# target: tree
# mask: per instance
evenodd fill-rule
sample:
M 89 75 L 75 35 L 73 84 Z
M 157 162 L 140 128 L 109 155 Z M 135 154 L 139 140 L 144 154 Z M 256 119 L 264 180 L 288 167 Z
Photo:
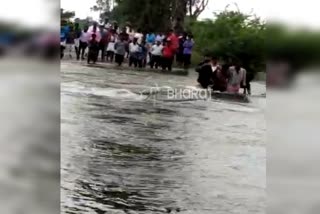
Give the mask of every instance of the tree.
M 73 11 L 65 11 L 65 10 L 61 8 L 60 10 L 60 14 L 61 20 L 71 21 L 69 20 L 75 17 L 75 12 Z
M 191 28 L 194 33 L 196 44 L 196 52 L 209 52 L 219 57 L 225 61 L 234 60 L 240 60 L 247 71 L 253 73 L 264 70 L 265 66 L 265 49 L 266 27 L 265 23 L 258 18 L 250 15 L 244 14 L 239 11 L 223 11 L 223 12 L 215 14 L 215 20 L 195 21 L 191 24 Z
M 187 4 L 189 0 L 173 0 L 172 3 L 172 26 L 177 33 L 182 33 L 184 30 L 184 23 L 187 12 Z
M 105 19 L 109 18 L 112 10 L 114 6 L 114 0 L 96 0 L 96 5 L 95 5 L 92 7 L 91 8 L 92 11 L 99 12 L 100 21 L 105 21 Z
M 110 16 L 111 17 L 121 23 L 130 22 L 137 28 L 140 28 L 146 31 L 150 30 L 161 31 L 166 31 L 170 28 L 174 28 L 178 33 L 184 31 L 184 26 L 187 15 L 195 19 L 202 13 L 208 4 L 209 0 L 133 0 L 115 0 L 115 4 L 116 6 L 112 8 Z M 94 9 L 98 11 L 109 11 L 104 6 L 100 4 L 101 1 L 105 2 L 110 0 L 96 0 L 100 2 Z
M 134 0 L 136 1 L 130 0 L 116 0 L 117 4 L 113 10 L 111 14 L 112 19 L 114 19 L 123 24 L 129 22 L 133 25 L 134 28 L 139 28 L 146 32 L 151 31 L 160 31 L 165 32 L 170 26 L 171 22 L 170 17 L 171 19 L 171 12 L 169 8 L 168 1 L 172 0 Z
M 209 0 L 172 0 L 172 27 L 179 33 L 185 31 L 184 27 L 186 16 L 189 15 L 189 19 L 193 20 L 197 20 L 200 14 L 204 11 L 207 6 L 209 2 Z
M 188 0 L 187 7 L 188 5 L 188 13 L 191 18 L 195 20 L 199 17 L 200 14 L 204 11 L 207 6 L 209 2 L 209 0 Z

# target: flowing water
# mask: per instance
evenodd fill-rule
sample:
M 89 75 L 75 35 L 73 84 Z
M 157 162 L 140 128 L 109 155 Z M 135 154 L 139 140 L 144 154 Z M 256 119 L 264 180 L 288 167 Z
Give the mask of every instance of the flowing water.
M 180 100 L 176 102 L 158 101 L 136 93 L 157 86 L 187 87 L 196 85 L 194 71 L 188 76 L 178 76 L 148 72 L 91 68 L 70 62 L 62 62 L 61 111 L 61 213 L 102 213 L 119 214 L 128 213 L 147 214 L 174 213 L 197 214 L 254 214 L 265 213 L 266 161 L 265 135 L 266 127 L 264 116 L 266 102 L 264 97 L 253 96 L 249 104 L 216 100 Z M 253 83 L 253 93 L 258 95 L 265 92 L 265 84 Z

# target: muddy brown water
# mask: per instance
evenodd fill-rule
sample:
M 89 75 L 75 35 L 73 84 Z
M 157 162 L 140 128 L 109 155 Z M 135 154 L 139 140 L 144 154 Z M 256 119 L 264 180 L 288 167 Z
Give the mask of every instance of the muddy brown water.
M 62 62 L 61 69 L 62 80 L 61 87 L 61 213 L 99 213 L 122 214 L 126 213 L 149 214 L 173 213 L 196 214 L 256 214 L 265 213 L 266 163 L 266 151 L 265 138 L 266 126 L 264 116 L 266 98 L 258 95 L 265 93 L 265 85 L 261 83 L 253 83 L 253 95 L 250 103 L 242 103 L 223 100 L 182 100 L 178 102 L 167 102 L 151 99 L 137 93 L 155 86 L 186 87 L 195 87 L 195 73 L 191 71 L 190 76 L 178 76 L 156 73 L 95 68 L 90 68 L 74 62 Z

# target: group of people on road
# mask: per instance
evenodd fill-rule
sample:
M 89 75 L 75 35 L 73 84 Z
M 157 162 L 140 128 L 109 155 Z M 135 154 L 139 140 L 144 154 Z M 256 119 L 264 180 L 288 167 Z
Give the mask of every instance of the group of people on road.
M 241 87 L 244 89 L 244 94 L 251 94 L 251 89 L 250 84 L 251 78 L 247 78 L 247 73 L 245 69 L 241 67 L 241 63 L 237 60 L 233 60 L 230 64 L 226 63 L 222 65 L 219 62 L 217 57 L 213 56 L 205 56 L 205 60 L 196 67 L 196 71 L 199 75 L 197 80 L 201 87 L 206 88 L 210 88 L 214 91 L 234 93 L 239 93 Z
M 122 65 L 125 59 L 128 59 L 128 65 L 131 66 L 142 68 L 148 65 L 152 68 L 167 70 L 171 71 L 175 58 L 178 65 L 188 69 L 191 63 L 192 49 L 193 51 L 194 44 L 193 35 L 185 33 L 178 35 L 172 30 L 165 34 L 163 33 L 143 33 L 139 28 L 136 32 L 129 26 L 121 29 L 115 24 L 98 25 L 95 21 L 92 26 L 80 29 L 78 22 L 73 26 L 69 26 L 63 23 L 61 29 L 61 58 L 63 58 L 66 49 L 69 53 L 75 48 L 77 60 L 83 60 L 87 57 L 87 63 L 97 63 L 100 54 L 101 62 L 117 63 L 118 67 Z M 87 55 L 86 52 L 87 47 L 88 48 Z

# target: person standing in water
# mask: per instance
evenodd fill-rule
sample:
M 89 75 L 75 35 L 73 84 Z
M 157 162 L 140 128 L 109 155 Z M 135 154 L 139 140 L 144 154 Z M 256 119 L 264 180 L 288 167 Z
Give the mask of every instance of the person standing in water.
M 101 61 L 104 62 L 105 58 L 105 54 L 106 48 L 108 41 L 108 32 L 105 30 L 103 25 L 100 25 L 99 30 L 100 36 L 101 38 L 99 42 L 99 50 L 101 53 Z
M 138 63 L 138 59 L 139 45 L 137 43 L 137 38 L 134 38 L 133 42 L 129 44 L 129 66 L 130 68 L 133 64 L 135 68 L 136 66 L 137 68 Z
M 151 51 L 151 57 L 150 66 L 153 70 L 154 65 L 157 70 L 160 65 L 161 67 L 161 63 L 162 53 L 163 47 L 160 41 L 157 41 L 155 45 L 152 46 Z
M 232 93 L 239 93 L 240 88 L 242 82 L 244 87 L 246 86 L 246 70 L 243 68 L 241 66 L 239 62 L 235 62 L 234 64 L 233 62 L 233 66 L 229 67 L 228 72 L 228 79 L 227 92 Z
M 116 35 L 114 31 L 115 30 L 110 29 L 110 32 L 108 40 L 107 50 L 107 54 L 106 59 L 112 63 L 114 58 L 115 46 L 116 39 Z
M 176 49 L 174 49 L 171 43 L 171 40 L 169 39 L 168 38 L 163 49 L 162 54 L 163 55 L 162 62 L 162 69 L 164 72 L 167 68 L 169 72 L 170 71 L 172 70 L 172 66 Z
M 173 62 L 175 57 L 175 56 L 178 51 L 179 47 L 179 39 L 175 32 L 173 32 L 175 31 L 171 29 L 168 34 L 167 40 L 168 38 L 170 41 L 171 50 L 175 53 L 173 53 L 174 55 L 172 58 Z
M 115 62 L 119 65 L 117 66 L 121 66 L 124 60 L 124 57 L 126 53 L 126 42 L 125 42 L 123 37 L 121 36 L 119 36 L 119 40 L 115 43 Z
M 84 56 L 86 49 L 87 48 L 90 37 L 90 33 L 88 33 L 88 27 L 85 27 L 83 31 L 82 30 L 81 35 L 79 39 L 79 52 L 77 54 L 77 58 L 80 58 L 80 52 L 81 54 L 81 60 L 84 60 L 85 59 Z
M 228 79 L 228 64 L 225 64 L 222 66 L 217 62 L 213 64 L 213 88 L 212 86 L 213 91 L 216 91 L 223 92 L 227 91 Z
M 152 30 L 150 34 L 149 32 L 146 36 L 147 50 L 148 50 L 147 63 L 150 63 L 152 55 L 151 53 L 151 49 L 154 44 L 155 44 L 156 40 L 156 36 L 154 32 Z
M 89 65 L 92 60 L 94 64 L 95 64 L 97 60 L 99 51 L 99 43 L 96 39 L 96 34 L 92 34 L 92 38 L 89 43 L 89 48 L 87 62 Z
M 196 73 L 197 71 L 199 75 L 197 81 L 201 86 L 201 87 L 206 89 L 211 85 L 213 85 L 214 73 L 219 66 L 218 63 L 217 57 L 213 56 L 212 55 L 211 59 L 208 59 L 208 56 L 205 57 L 207 58 L 196 67 Z
M 184 61 L 183 53 L 184 51 L 184 44 L 187 39 L 187 33 L 182 33 L 184 34 L 180 36 L 179 39 L 179 46 L 176 56 L 176 61 L 178 65 L 179 66 L 181 67 L 183 65 Z
M 145 41 L 143 40 L 141 44 L 139 46 L 139 50 L 137 55 L 137 59 L 139 68 L 143 68 L 146 67 L 147 58 L 148 50 L 147 46 Z
M 79 23 L 75 23 L 74 32 L 75 36 L 74 40 L 75 48 L 77 59 L 78 60 L 80 60 L 80 37 L 82 32 L 79 26 Z
M 68 52 L 69 58 L 72 58 L 72 53 L 74 49 L 75 43 L 75 38 L 76 34 L 75 36 L 74 25 L 73 27 L 70 23 L 69 28 L 70 29 L 69 32 L 65 35 L 67 35 L 66 38 L 66 49 Z
M 184 69 L 188 69 L 191 63 L 192 50 L 194 45 L 194 44 L 193 40 L 192 35 L 188 35 L 184 43 L 183 44 L 183 59 Z

